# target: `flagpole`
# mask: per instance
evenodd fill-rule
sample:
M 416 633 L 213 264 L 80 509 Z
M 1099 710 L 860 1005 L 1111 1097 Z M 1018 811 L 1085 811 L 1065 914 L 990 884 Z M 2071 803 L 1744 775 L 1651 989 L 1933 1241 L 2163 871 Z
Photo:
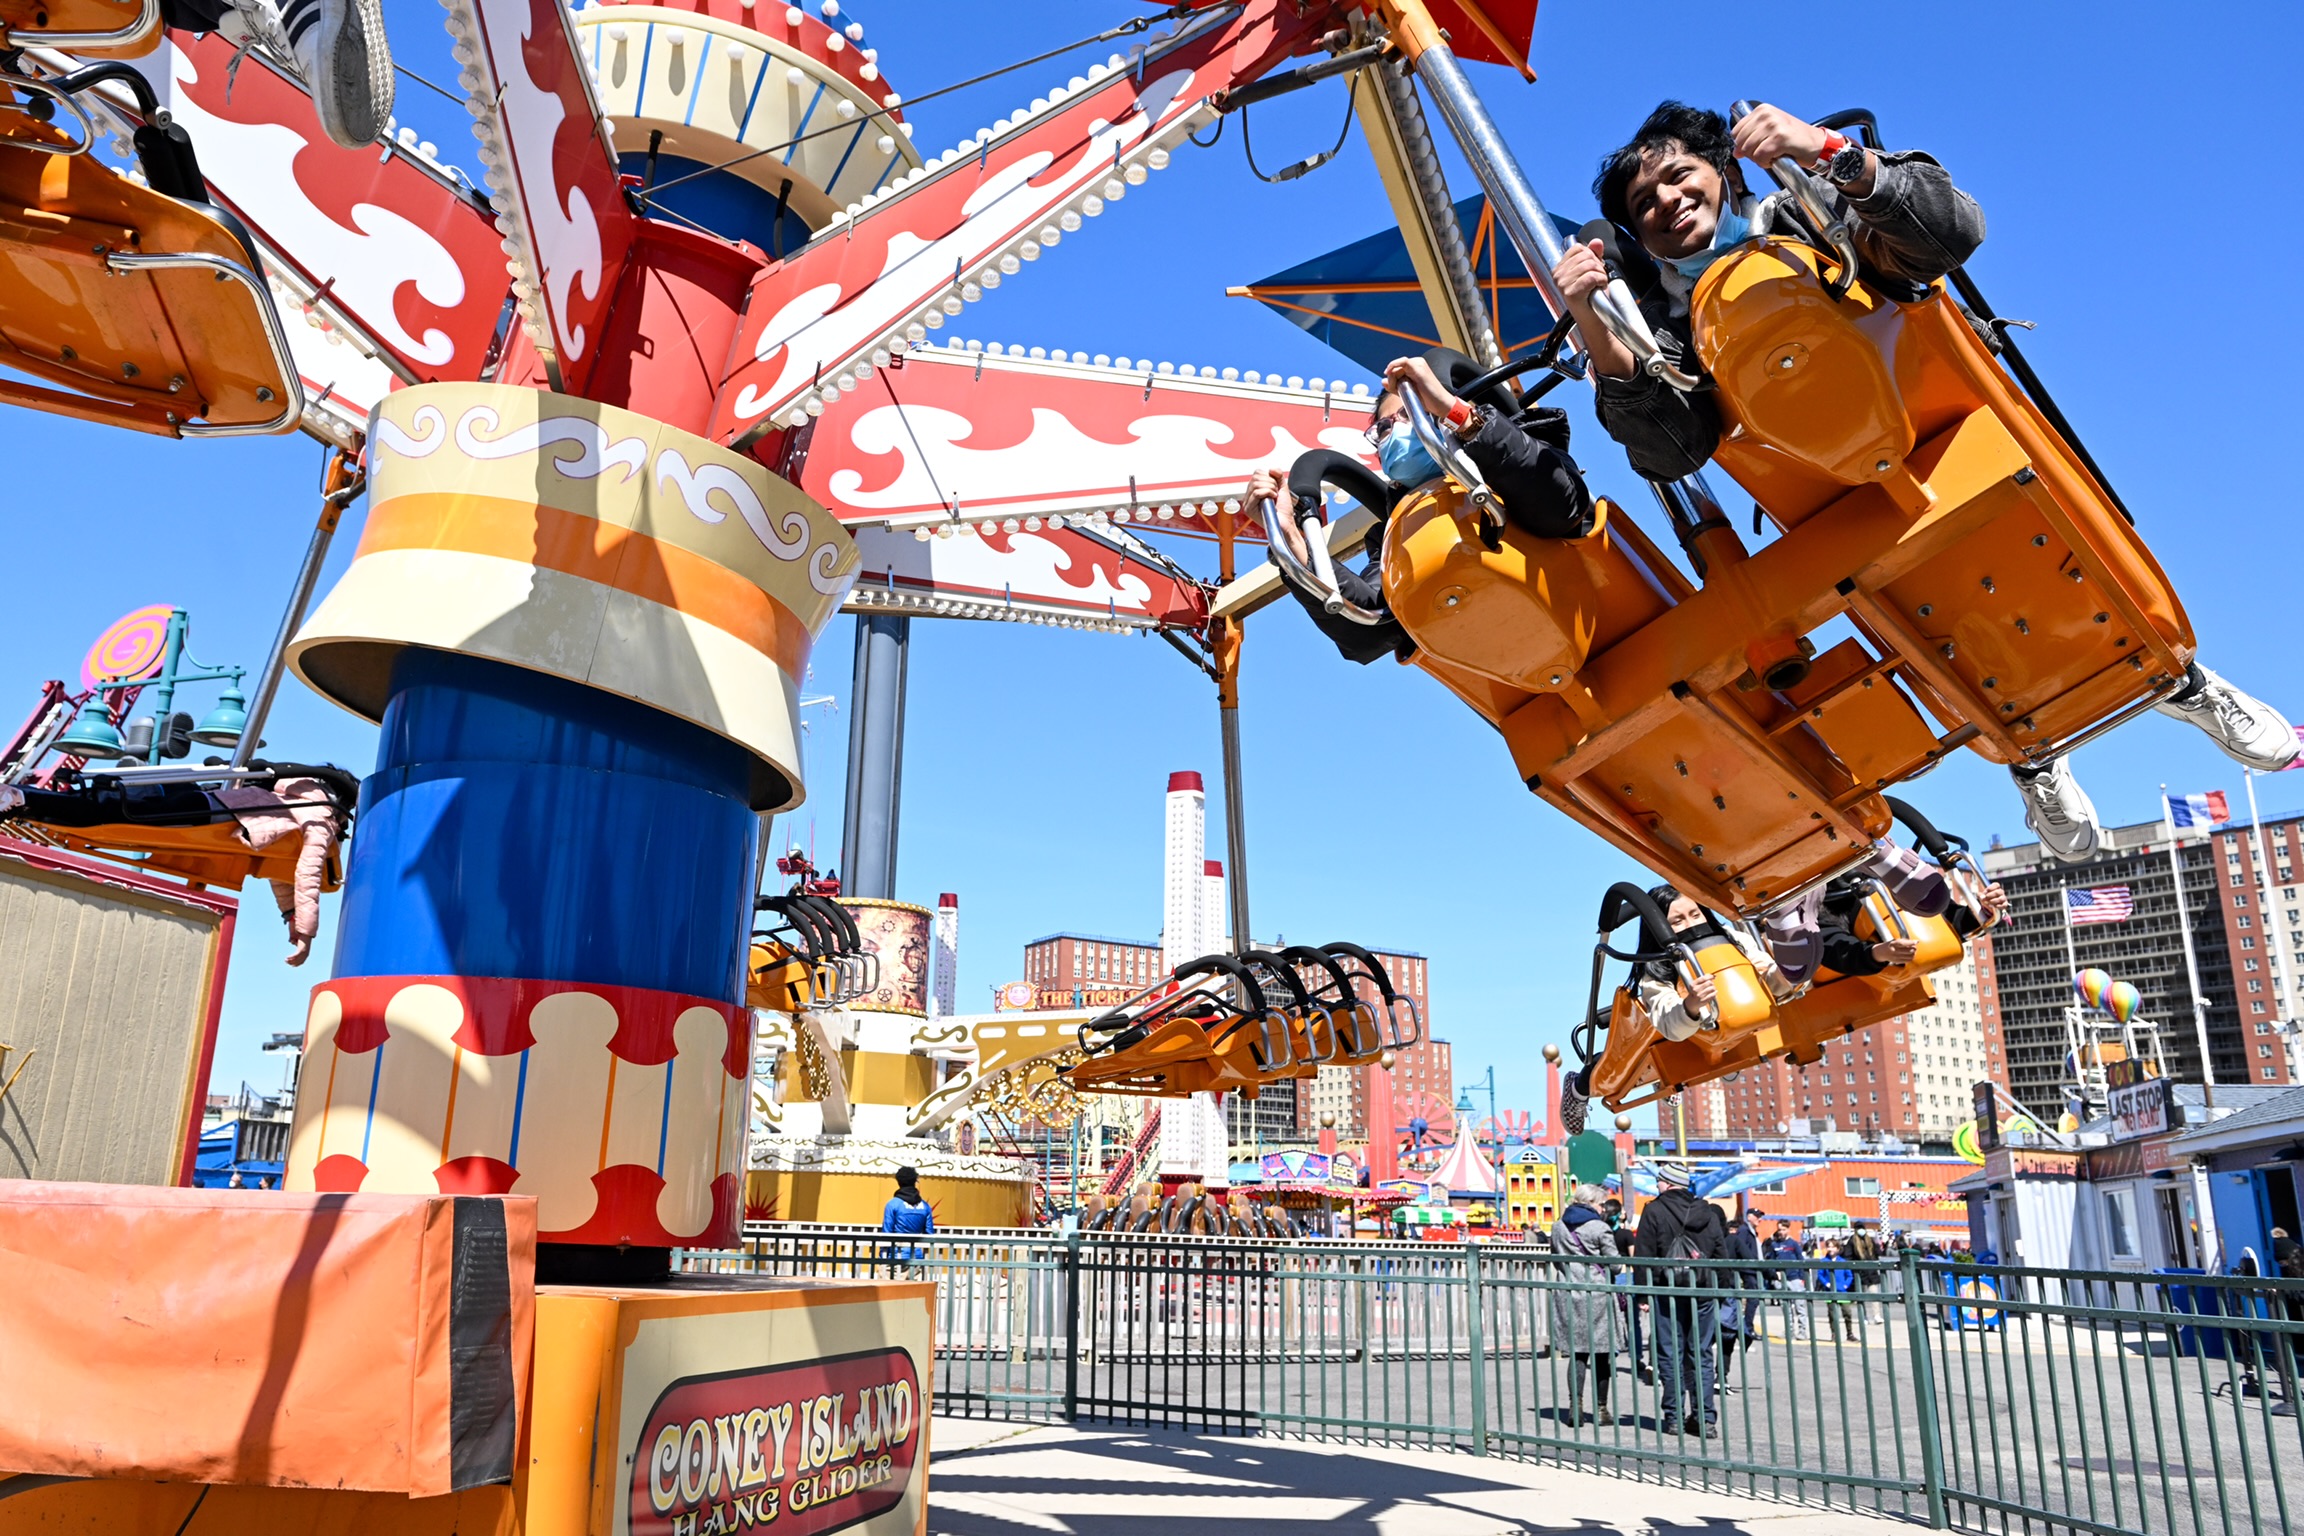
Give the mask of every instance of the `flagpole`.
M 2207 1028 L 2207 1006 L 2201 992 L 2197 961 L 2193 946 L 2187 906 L 2182 888 L 2182 871 L 2169 797 L 2164 782 L 2161 786 L 2163 805 L 2163 823 L 2169 837 L 2169 855 L 2182 936 L 2184 955 L 2194 1016 L 2197 1042 L 2200 1049 L 2204 1107 L 2213 1110 L 2215 1081 Z
M 2073 1065 L 2075 1089 L 2079 1091 L 2084 1102 L 2092 1106 L 2082 1054 L 2086 1044 L 2084 1010 L 2077 988 L 2076 936 L 2071 917 L 2069 874 L 2060 874 L 2060 888 L 2068 966 L 2068 981 L 2072 994 L 2066 1001 L 2068 1055 Z
M 2259 907 L 2277 963 L 2279 996 L 2276 1002 L 2277 1024 L 2283 1035 L 2283 1051 L 2287 1052 L 2288 1026 L 2296 1017 L 2295 995 L 2289 947 L 2286 940 L 2285 925 L 2274 918 L 2275 875 L 2259 813 L 2254 783 L 2256 771 L 2249 768 L 2244 774 L 2250 812 L 2251 838 L 2255 845 L 2259 886 Z

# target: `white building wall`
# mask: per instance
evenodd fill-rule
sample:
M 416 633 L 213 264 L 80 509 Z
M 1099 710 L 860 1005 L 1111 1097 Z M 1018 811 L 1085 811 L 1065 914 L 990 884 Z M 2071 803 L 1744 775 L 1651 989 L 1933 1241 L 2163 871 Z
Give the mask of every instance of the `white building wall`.
M 1938 1001 L 1932 1007 L 1905 1016 L 1912 1093 L 1919 1133 L 1923 1138 L 1948 1140 L 1958 1125 L 1974 1118 L 1973 1085 L 1986 1076 L 1986 1059 L 1981 1001 L 1973 955 L 1965 955 L 1959 965 L 1933 976 Z
M 942 1018 L 951 1016 L 956 1012 L 958 907 L 956 894 L 944 893 L 940 897 L 935 920 L 933 958 L 934 962 L 931 1016 Z

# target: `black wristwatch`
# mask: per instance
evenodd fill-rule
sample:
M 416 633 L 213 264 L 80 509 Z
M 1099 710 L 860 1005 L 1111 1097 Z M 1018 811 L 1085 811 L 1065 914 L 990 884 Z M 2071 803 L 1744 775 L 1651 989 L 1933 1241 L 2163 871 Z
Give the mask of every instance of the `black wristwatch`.
M 1826 179 L 1836 186 L 1844 186 L 1861 178 L 1867 165 L 1867 152 L 1861 144 L 1850 140 L 1823 166 Z

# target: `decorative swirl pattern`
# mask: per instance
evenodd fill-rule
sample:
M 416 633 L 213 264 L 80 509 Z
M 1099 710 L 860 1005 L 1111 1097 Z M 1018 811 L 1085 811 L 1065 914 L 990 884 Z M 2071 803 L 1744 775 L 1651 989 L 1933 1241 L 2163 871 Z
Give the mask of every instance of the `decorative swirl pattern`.
M 619 481 L 626 480 L 646 466 L 647 444 L 637 436 L 611 440 L 608 431 L 596 422 L 576 417 L 548 417 L 497 436 L 481 436 L 498 431 L 502 420 L 492 406 L 478 405 L 465 412 L 456 425 L 457 447 L 472 457 L 488 461 L 540 454 L 565 478 L 596 479 L 612 466 L 622 469 Z M 576 445 L 580 451 L 572 457 L 547 451 L 563 443 Z
M 725 500 L 769 553 L 784 561 L 796 560 L 806 551 L 811 530 L 806 515 L 795 508 L 774 521 L 752 486 L 735 469 L 714 463 L 692 468 L 678 448 L 664 448 L 657 457 L 658 485 L 674 488 L 689 511 L 701 521 L 712 524 L 723 523 L 726 515 L 714 501 L 715 496 Z
M 374 439 L 383 449 L 403 458 L 413 460 L 427 457 L 448 441 L 447 423 L 444 412 L 437 405 L 425 404 L 418 407 L 411 418 L 410 427 L 427 428 L 421 436 L 413 435 L 380 411 L 375 419 Z
M 81 670 L 82 689 L 91 691 L 101 682 L 134 680 L 154 674 L 162 663 L 173 606 L 165 604 L 136 609 L 117 620 L 98 637 L 84 659 Z

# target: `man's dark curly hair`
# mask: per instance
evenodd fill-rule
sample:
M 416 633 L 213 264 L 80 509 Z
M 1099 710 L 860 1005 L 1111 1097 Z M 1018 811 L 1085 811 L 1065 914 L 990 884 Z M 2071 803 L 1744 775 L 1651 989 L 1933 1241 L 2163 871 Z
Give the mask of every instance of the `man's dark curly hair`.
M 1627 230 L 1633 226 L 1625 199 L 1629 184 L 1650 154 L 1665 155 L 1681 149 L 1712 165 L 1728 181 L 1736 179 L 1730 127 L 1719 113 L 1667 99 L 1653 110 L 1628 143 L 1605 157 L 1592 188 L 1605 219 Z

